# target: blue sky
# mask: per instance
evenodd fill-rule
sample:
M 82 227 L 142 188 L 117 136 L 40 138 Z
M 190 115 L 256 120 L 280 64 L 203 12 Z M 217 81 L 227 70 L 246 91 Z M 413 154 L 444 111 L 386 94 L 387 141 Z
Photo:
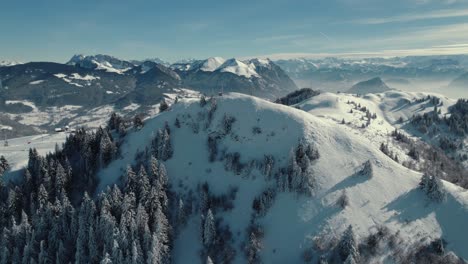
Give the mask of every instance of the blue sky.
M 212 56 L 233 57 L 252 57 L 261 56 L 280 58 L 302 56 L 317 57 L 333 55 L 344 56 L 389 56 L 437 54 L 468 53 L 468 0 L 282 0 L 190 1 L 174 0 L 170 1 L 70 0 L 4 0 L 0 9 L 0 60 L 39 61 L 50 61 L 65 62 L 75 53 L 91 54 L 100 53 L 109 54 L 126 59 L 138 59 L 158 57 L 170 61 L 186 58 L 203 58 Z

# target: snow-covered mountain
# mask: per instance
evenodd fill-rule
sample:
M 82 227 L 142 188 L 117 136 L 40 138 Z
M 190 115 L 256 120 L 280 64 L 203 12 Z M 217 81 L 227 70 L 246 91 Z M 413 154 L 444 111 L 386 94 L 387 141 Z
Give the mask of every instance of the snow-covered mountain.
M 14 128 L 21 128 L 21 134 L 18 129 L 13 129 L 14 135 L 19 136 L 29 135 L 41 131 L 53 130 L 54 126 L 75 123 L 76 119 L 84 120 L 87 113 L 101 112 L 99 109 L 134 109 L 130 111 L 123 111 L 129 114 L 140 112 L 154 112 L 150 109 L 164 98 L 166 94 L 175 94 L 183 88 L 187 88 L 208 94 L 220 92 L 225 87 L 226 91 L 242 92 L 273 99 L 296 89 L 294 82 L 277 66 L 267 60 L 240 61 L 236 59 L 225 60 L 221 58 L 214 58 L 186 63 L 183 67 L 179 65 L 165 66 L 156 59 L 144 61 L 126 61 L 111 56 L 98 54 L 90 56 L 74 55 L 67 64 L 43 62 L 36 62 L 0 67 L 0 110 L 4 113 L 0 117 L 2 123 Z M 37 108 L 32 108 L 21 103 L 7 104 L 12 101 L 27 102 Z M 42 118 L 40 122 L 32 123 L 39 115 L 51 117 Z
M 130 69 L 136 65 L 128 61 L 123 60 L 116 58 L 112 56 L 99 54 L 95 55 L 83 55 L 79 54 L 74 56 L 65 64 L 76 66 L 78 66 L 89 69 L 102 70 L 109 72 L 122 73 Z
M 170 66 L 171 63 L 168 62 L 159 58 L 147 58 L 149 59 L 137 60 L 131 60 L 130 62 L 134 64 L 135 65 L 140 65 L 146 62 L 152 62 L 163 65 L 167 67 Z
M 0 63 L 0 67 L 12 66 L 20 64 L 22 64 L 21 62 L 13 61 L 5 60 L 1 60 Z
M 376 77 L 369 80 L 360 82 L 352 86 L 347 92 L 350 93 L 360 94 L 377 93 L 382 93 L 390 90 L 390 88 L 384 83 L 380 77 Z
M 253 76 L 255 77 L 259 77 L 255 70 L 255 65 L 250 61 L 241 61 L 235 58 L 233 58 L 226 60 L 221 57 L 212 57 L 207 59 L 189 62 L 175 63 L 172 68 L 182 71 L 191 71 L 214 72 L 216 71 L 221 72 L 228 72 L 237 75 L 241 77 L 249 78 Z
M 94 243 L 84 243 L 83 236 L 67 251 L 80 254 L 68 254 L 65 261 L 73 261 L 76 255 L 82 258 L 108 259 L 117 262 L 134 257 L 157 256 L 170 259 L 174 263 L 206 263 L 208 259 L 214 263 L 313 263 L 326 260 L 330 263 L 342 263 L 346 260 L 356 263 L 401 263 L 408 260 L 417 263 L 457 263 L 457 256 L 467 259 L 468 230 L 462 227 L 468 220 L 468 197 L 465 190 L 453 184 L 430 177 L 421 182 L 422 174 L 402 165 L 379 149 L 380 137 L 383 141 L 394 128 L 388 115 L 399 115 L 382 110 L 381 105 L 400 105 L 401 100 L 421 95 L 389 92 L 362 98 L 347 94 L 320 94 L 297 104 L 298 109 L 231 92 L 211 99 L 201 98 L 180 99 L 167 110 L 145 121 L 143 125 L 104 132 L 89 137 L 101 137 L 101 143 L 94 153 L 101 165 L 87 176 L 88 182 L 98 181 L 96 189 L 74 185 L 74 195 L 83 196 L 83 190 L 108 191 L 93 201 L 85 197 L 75 219 L 83 219 L 88 209 L 95 211 L 88 220 L 80 220 L 79 226 L 87 226 L 86 221 L 103 223 L 89 232 L 77 232 L 88 238 L 101 234 L 101 228 L 111 228 L 113 236 L 106 236 Z M 81 155 L 70 146 L 80 143 L 82 134 L 67 144 L 56 158 Z M 359 126 L 368 118 L 365 111 L 354 109 L 359 104 L 377 115 L 366 127 Z M 150 189 L 160 187 L 154 207 L 143 206 L 143 201 L 152 201 Z M 58 194 L 52 187 L 42 188 L 52 198 Z M 114 245 L 113 253 L 103 252 L 106 244 Z M 35 175 L 34 162 L 30 162 L 31 175 Z M 79 175 L 72 175 L 71 182 L 79 181 Z M 43 244 L 53 245 L 50 235 Z M 162 251 L 152 252 L 155 242 Z M 38 217 L 31 217 L 33 224 L 39 225 Z M 96 256 L 85 253 L 98 248 Z M 105 189 L 117 183 L 120 189 Z M 167 186 L 160 176 L 167 175 Z M 76 164 L 73 171 L 80 171 L 80 166 Z M 152 161 L 151 154 L 161 163 Z M 114 135 L 109 140 L 107 133 Z
M 235 58 L 226 60 L 219 57 L 213 57 L 205 60 L 177 63 L 170 66 L 181 75 L 184 85 L 191 87 L 209 94 L 224 90 L 241 92 L 272 99 L 286 94 L 298 88 L 295 84 L 283 70 L 270 60 L 256 59 L 242 61 Z

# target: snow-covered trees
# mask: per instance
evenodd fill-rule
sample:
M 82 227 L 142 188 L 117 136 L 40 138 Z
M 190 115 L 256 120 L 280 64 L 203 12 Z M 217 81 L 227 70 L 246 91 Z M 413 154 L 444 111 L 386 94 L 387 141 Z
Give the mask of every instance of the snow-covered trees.
M 122 117 L 123 116 L 118 115 L 117 113 L 113 112 L 107 124 L 107 127 L 111 130 L 119 129 L 120 126 L 124 121 Z
M 101 264 L 111 264 L 113 263 L 111 259 L 110 258 L 109 254 L 106 252 L 103 258 L 100 263 Z
M 374 171 L 372 163 L 370 160 L 367 160 L 367 161 L 363 163 L 359 172 L 359 175 L 365 176 L 370 178 L 373 177 Z
M 217 142 L 219 138 L 218 135 L 214 134 L 210 134 L 208 137 L 207 143 L 209 154 L 209 160 L 210 162 L 214 162 L 216 160 L 218 152 L 218 149 Z
M 286 173 L 281 173 L 278 179 L 278 183 L 281 190 L 287 190 L 310 195 L 312 194 L 315 187 L 315 179 L 313 174 L 311 170 L 311 163 L 320 157 L 318 150 L 311 145 L 310 144 L 306 145 L 302 142 L 300 142 L 296 149 L 291 151 L 290 156 L 290 161 L 289 166 L 286 171 Z
M 203 107 L 205 106 L 207 102 L 206 99 L 205 95 L 201 95 L 200 100 L 200 106 Z
M 249 264 L 262 263 L 261 261 L 260 252 L 263 248 L 262 237 L 263 239 L 264 233 L 264 232 L 262 228 L 258 225 L 254 223 L 250 225 L 247 231 L 248 235 L 248 239 L 244 252 L 245 255 Z
M 216 234 L 215 222 L 213 214 L 210 208 L 208 210 L 204 219 L 203 230 L 203 242 L 205 246 L 210 246 L 214 241 Z
M 350 224 L 343 234 L 341 239 L 337 247 L 338 253 L 342 260 L 347 260 L 350 256 L 351 258 L 350 262 L 351 261 L 355 261 L 359 258 L 359 254 L 356 240 L 352 226 Z
M 232 128 L 233 123 L 237 120 L 232 116 L 230 116 L 225 114 L 222 121 L 223 129 L 224 134 L 226 135 L 230 133 Z
M 357 263 L 353 256 L 352 255 L 348 255 L 348 256 L 344 262 L 344 264 L 355 264 Z
M 264 216 L 267 212 L 269 208 L 273 205 L 275 197 L 276 197 L 276 193 L 275 189 L 271 188 L 269 188 L 262 192 L 260 196 L 256 197 L 253 201 L 252 207 L 255 213 L 259 216 Z
M 291 105 L 296 104 L 307 99 L 320 94 L 320 92 L 318 91 L 313 90 L 309 88 L 303 88 L 301 89 L 293 92 L 289 94 L 284 97 L 278 99 L 274 102 L 277 103 L 287 105 Z
M 9 165 L 8 161 L 6 159 L 2 154 L 0 157 L 0 177 L 2 176 L 4 172 L 8 170 L 10 166 Z
M 159 106 L 159 111 L 162 112 L 166 111 L 169 107 L 169 106 L 166 101 L 165 99 L 162 99 Z
M 426 173 L 424 173 L 419 184 L 419 186 L 427 195 L 430 199 L 436 202 L 443 202 L 446 198 L 446 192 L 443 185 L 441 180 L 437 177 L 436 176 L 432 176 Z
M 397 162 L 399 162 L 399 159 L 397 154 L 392 151 L 387 143 L 381 143 L 380 147 L 380 151 L 381 151 L 385 154 L 392 159 Z
M 156 134 L 152 142 L 152 154 L 158 159 L 165 161 L 170 158 L 172 157 L 173 153 L 170 134 L 171 132 L 168 124 L 166 122 L 164 129 L 159 129 Z
M 22 181 L 16 186 L 7 187 L 7 196 L 0 200 L 0 245 L 3 249 L 0 253 L 0 263 L 67 263 L 142 263 L 149 259 L 158 259 L 157 263 L 170 263 L 171 225 L 168 219 L 167 175 L 163 164 L 154 158 L 140 164 L 137 175 L 132 167 L 128 167 L 125 177 L 126 181 L 123 187 L 113 186 L 93 199 L 86 192 L 89 188 L 94 193 L 92 186 L 81 182 L 94 178 L 100 161 L 105 152 L 107 143 L 112 144 L 113 140 L 105 129 L 99 129 L 94 133 L 81 130 L 68 138 L 62 149 L 56 148 L 56 152 L 43 157 L 38 155 L 37 150 L 31 149 L 29 153 L 30 159 Z M 151 245 L 156 245 L 156 253 Z M 82 202 L 78 203 L 81 196 Z
M 117 147 L 116 147 L 114 142 L 112 141 L 108 132 L 104 130 L 101 137 L 100 144 L 100 159 L 102 166 L 106 166 L 112 161 L 115 156 L 117 151 Z
M 337 205 L 343 209 L 346 208 L 349 204 L 349 199 L 347 195 L 346 190 L 343 190 L 336 203 Z
M 138 130 L 142 128 L 144 125 L 143 119 L 141 115 L 139 114 L 138 114 L 134 116 L 133 120 L 133 124 L 134 128 Z

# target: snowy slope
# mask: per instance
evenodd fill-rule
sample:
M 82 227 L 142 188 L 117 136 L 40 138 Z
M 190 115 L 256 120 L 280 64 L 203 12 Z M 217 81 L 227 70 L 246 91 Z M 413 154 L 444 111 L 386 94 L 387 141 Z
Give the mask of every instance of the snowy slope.
M 259 77 L 258 73 L 255 70 L 255 66 L 253 63 L 247 62 L 245 63 L 236 59 L 229 59 L 221 65 L 218 69 L 219 71 L 224 72 L 228 72 L 241 76 L 248 78 L 253 77 L 251 76 Z
M 235 58 L 225 60 L 224 58 L 218 57 L 211 57 L 204 60 L 195 61 L 187 63 L 175 63 L 172 68 L 182 71 L 195 71 L 199 70 L 205 72 L 226 72 L 234 74 L 243 77 L 247 78 L 256 77 L 260 77 L 256 70 L 256 65 L 261 66 L 268 66 L 270 62 L 269 60 L 258 60 L 258 59 L 242 61 Z
M 391 151 L 398 155 L 400 161 L 409 161 L 413 160 L 407 154 L 408 150 L 403 148 L 398 144 L 392 140 L 389 134 L 397 128 L 405 131 L 415 140 L 423 140 L 438 146 L 439 137 L 432 138 L 422 135 L 411 126 L 407 125 L 407 120 L 409 120 L 415 115 L 419 115 L 432 112 L 434 107 L 429 100 L 423 100 L 429 96 L 439 98 L 441 102 L 439 108 L 441 112 L 441 116 L 448 115 L 450 107 L 456 103 L 456 99 L 452 99 L 440 94 L 417 92 L 389 91 L 384 93 L 370 94 L 363 96 L 357 96 L 353 94 L 342 93 L 338 94 L 332 93 L 324 93 L 300 103 L 296 106 L 312 114 L 335 122 L 340 123 L 344 120 L 346 124 L 344 127 L 351 133 L 359 134 L 371 141 L 374 146 L 378 148 L 382 142 L 389 145 Z M 369 109 L 370 113 L 375 113 L 377 117 L 365 130 L 361 128 L 366 122 L 365 113 L 354 109 L 358 104 Z M 468 141 L 464 140 L 460 153 L 468 149 Z M 444 135 L 444 131 L 440 131 L 439 136 Z M 401 119 L 405 121 L 402 123 L 398 122 Z
M 101 70 L 115 73 L 122 74 L 126 71 L 135 66 L 133 63 L 113 57 L 113 56 L 99 54 L 95 55 L 84 55 L 78 54 L 80 55 L 75 55 L 66 63 L 69 65 L 78 65 L 81 67 L 91 69 Z
M 214 194 L 224 194 L 233 186 L 238 187 L 233 210 L 217 212 L 216 216 L 224 224 L 229 226 L 233 235 L 233 244 L 236 251 L 235 263 L 246 263 L 242 246 L 246 239 L 246 232 L 252 212 L 252 200 L 268 186 L 274 186 L 274 182 L 255 169 L 237 174 L 226 170 L 222 161 L 208 162 L 207 136 L 222 129 L 221 123 L 225 114 L 235 118 L 231 132 L 218 143 L 223 152 L 239 152 L 241 163 L 264 159 L 264 155 L 272 155 L 276 160 L 275 169 L 287 165 L 290 151 L 302 140 L 317 147 L 321 157 L 312 166 L 317 186 L 312 197 L 289 192 L 279 193 L 272 207 L 260 221 L 265 229 L 264 247 L 260 253 L 264 263 L 299 263 L 304 249 L 311 246 L 311 239 L 322 235 L 339 237 L 344 229 L 351 223 L 359 239 L 364 238 L 377 225 L 385 225 L 393 232 L 400 231 L 400 236 L 404 239 L 403 248 L 412 243 L 442 236 L 448 243 L 447 248 L 467 260 L 468 229 L 461 226 L 468 221 L 468 195 L 464 190 L 444 181 L 448 194 L 447 202 L 439 204 L 430 203 L 422 192 L 417 189 L 421 175 L 402 166 L 383 154 L 369 138 L 339 123 L 343 114 L 335 113 L 337 109 L 346 110 L 342 99 L 326 93 L 319 103 L 316 97 L 300 106 L 309 113 L 289 107 L 275 104 L 249 96 L 234 93 L 215 98 L 218 104 L 211 123 L 205 127 L 208 106 L 201 107 L 198 99 L 182 99 L 170 109 L 147 121 L 142 129 L 128 134 L 121 148 L 121 158 L 100 172 L 100 189 L 117 181 L 127 164 L 132 164 L 137 153 L 149 145 L 157 129 L 163 128 L 166 121 L 171 129 L 171 140 L 174 151 L 173 157 L 165 162 L 171 184 L 175 192 L 182 196 L 196 190 L 196 185 L 206 181 Z M 201 216 L 193 213 L 185 227 L 179 233 L 174 244 L 174 262 L 179 263 L 193 263 L 199 260 L 198 251 L 201 247 L 199 232 Z M 368 178 L 354 175 L 360 165 L 368 160 L 374 164 L 374 177 Z M 349 195 L 349 206 L 342 210 L 335 203 L 344 189 Z M 385 130 L 389 123 L 382 119 L 374 123 L 378 130 Z M 376 102 L 372 108 L 380 117 L 379 106 Z M 178 129 L 174 124 L 176 117 L 182 125 Z M 261 128 L 261 133 L 253 133 L 255 127 Z M 378 96 L 369 101 L 379 102 Z M 321 111 L 313 112 L 318 108 L 321 104 Z
M 41 155 L 45 155 L 50 152 L 53 152 L 57 143 L 60 146 L 66 139 L 67 133 L 61 132 L 61 133 L 37 135 L 33 136 L 10 139 L 8 139 L 8 146 L 4 146 L 3 140 L 0 145 L 0 155 L 3 155 L 9 161 L 11 168 L 11 172 L 4 175 L 4 179 L 7 181 L 10 179 L 15 179 L 18 174 L 20 170 L 26 166 L 28 162 L 28 154 L 29 148 L 36 148 Z
M 220 57 L 211 57 L 204 61 L 200 68 L 200 70 L 210 72 L 212 72 L 219 68 L 225 61 L 226 60 Z
M 21 62 L 13 61 L 5 60 L 1 60 L 0 63 L 0 67 L 7 66 L 12 66 L 20 64 L 22 64 Z

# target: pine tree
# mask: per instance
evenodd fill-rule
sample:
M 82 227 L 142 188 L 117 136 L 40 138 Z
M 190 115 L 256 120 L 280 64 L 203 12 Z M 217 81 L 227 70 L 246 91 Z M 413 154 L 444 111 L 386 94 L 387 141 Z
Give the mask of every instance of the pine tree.
M 110 258 L 109 254 L 106 252 L 103 259 L 101 260 L 100 264 L 111 264 L 113 263 Z
M 55 194 L 56 197 L 60 197 L 63 193 L 64 194 L 65 190 L 68 186 L 68 177 L 65 171 L 65 170 L 60 163 L 57 163 L 56 173 L 54 186 Z
M 138 190 L 137 178 L 136 173 L 135 173 L 130 165 L 127 165 L 126 172 L 126 180 L 125 191 L 127 192 L 131 192 L 136 193 Z
M 43 239 L 40 243 L 40 251 L 38 261 L 39 264 L 45 264 L 49 262 L 49 257 L 47 253 L 47 251 L 45 247 L 45 242 Z
M 170 245 L 169 235 L 170 229 L 169 222 L 167 217 L 162 210 L 162 206 L 158 206 L 156 213 L 156 220 L 154 224 L 154 229 L 153 227 L 154 232 L 157 236 L 160 247 L 159 251 L 161 256 L 161 258 L 164 262 L 168 261 L 169 263 L 170 259 L 170 250 L 169 243 Z
M 200 106 L 203 107 L 207 104 L 206 98 L 205 95 L 201 95 L 200 100 Z
M 173 151 L 170 136 L 170 129 L 167 123 L 166 124 L 164 129 L 159 129 L 156 134 L 156 135 L 152 141 L 152 151 L 155 157 L 164 161 L 172 157 L 173 153 Z
M 208 209 L 207 213 L 204 220 L 203 229 L 203 242 L 206 247 L 207 247 L 211 246 L 214 241 L 216 236 L 216 232 L 214 218 L 211 209 Z
M 169 107 L 165 100 L 166 99 L 162 99 L 160 103 L 159 110 L 161 112 L 162 112 L 166 111 Z
M 419 184 L 419 188 L 423 190 L 427 195 L 430 199 L 436 202 L 441 202 L 445 201 L 447 195 L 442 182 L 438 177 L 434 176 L 430 176 L 429 174 L 425 173 L 424 173 Z
M 138 130 L 142 128 L 144 125 L 143 121 L 140 115 L 135 115 L 134 119 L 133 120 L 133 124 L 135 128 L 136 129 Z
M 86 192 L 83 198 L 79 212 L 78 219 L 78 231 L 76 241 L 75 262 L 76 264 L 85 263 L 89 263 L 90 261 L 89 248 L 89 232 L 94 222 L 95 210 L 95 206 L 94 202 L 90 198 Z
M 152 235 L 151 245 L 147 260 L 147 264 L 160 264 L 164 263 L 161 251 L 161 244 L 156 233 Z
M 346 260 L 350 254 L 354 259 L 358 258 L 359 254 L 359 253 L 357 249 L 357 245 L 352 226 L 350 224 L 347 229 L 345 231 L 338 245 L 338 251 L 340 256 L 342 260 Z
M 431 178 L 427 173 L 424 173 L 420 181 L 419 186 L 423 191 L 427 193 L 430 188 L 430 184 Z
M 367 161 L 363 163 L 362 168 L 360 171 L 360 174 L 364 176 L 371 177 L 373 177 L 374 171 L 372 163 L 370 160 L 367 160 Z
M 2 176 L 3 175 L 5 171 L 7 171 L 10 167 L 8 162 L 2 154 L 0 157 L 0 176 Z
M 165 190 L 168 182 L 167 172 L 163 163 L 159 161 L 155 158 L 152 156 L 150 159 L 150 170 L 149 168 L 150 175 L 149 173 L 150 181 L 151 185 L 152 185 L 156 186 L 158 190 Z
M 98 250 L 98 246 L 97 243 L 98 241 L 95 235 L 94 221 L 92 221 L 88 230 L 88 248 L 90 260 L 92 263 L 96 263 L 99 261 L 100 253 Z
M 349 205 L 349 199 L 347 195 L 346 190 L 343 190 L 341 195 L 340 196 L 337 201 L 337 205 L 344 209 L 345 208 Z
M 46 207 L 49 200 L 49 195 L 45 187 L 41 184 L 39 187 L 39 190 L 37 196 L 37 204 L 40 210 Z
M 107 131 L 104 130 L 100 141 L 100 161 L 103 166 L 106 166 L 112 161 L 116 154 L 117 150 L 117 148 L 114 143 L 111 139 Z
M 138 240 L 133 240 L 132 244 L 131 257 L 131 264 L 136 264 L 143 263 L 143 257 L 141 253 L 141 249 L 140 249 L 138 244 L 137 243 Z
M 148 193 L 150 188 L 150 184 L 148 176 L 145 169 L 143 165 L 141 165 L 140 168 L 138 175 L 136 179 L 136 189 L 137 203 L 141 202 L 145 198 Z
M 344 264 L 355 264 L 357 263 L 352 255 L 351 254 L 349 255 L 348 256 L 344 262 Z

